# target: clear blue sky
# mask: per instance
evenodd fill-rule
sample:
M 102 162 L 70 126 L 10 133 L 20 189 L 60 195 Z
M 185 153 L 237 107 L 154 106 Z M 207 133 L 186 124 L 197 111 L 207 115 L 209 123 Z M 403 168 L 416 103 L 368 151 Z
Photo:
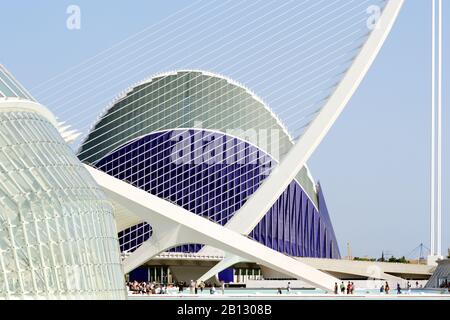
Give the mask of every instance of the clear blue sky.
M 2 41 L 0 60 L 42 102 L 48 104 L 57 115 L 75 118 L 77 114 L 85 114 L 75 125 L 85 131 L 108 101 L 135 82 L 158 72 L 182 68 L 205 68 L 228 75 L 251 88 L 276 110 L 282 108 L 283 99 L 295 98 L 295 78 L 283 69 L 263 76 L 270 81 L 263 81 L 251 72 L 244 72 L 245 67 L 258 68 L 238 56 L 245 44 L 245 39 L 234 39 L 227 38 L 238 26 L 245 27 L 235 15 L 247 7 L 248 20 L 255 23 L 252 36 L 258 38 L 257 25 L 256 18 L 275 11 L 283 2 L 246 0 L 236 7 L 237 1 L 190 1 L 186 0 L 122 1 L 33 1 L 18 0 L 1 2 L 0 34 Z M 380 256 L 382 249 L 396 255 L 406 255 L 421 242 L 429 247 L 429 184 L 431 3 L 426 0 L 406 0 L 398 21 L 363 83 L 333 128 L 309 161 L 309 166 L 315 178 L 321 180 L 342 253 L 346 255 L 346 243 L 350 241 L 354 255 Z M 89 72 L 70 68 L 146 28 L 149 29 L 127 43 L 135 46 L 110 59 L 117 59 L 118 70 L 106 79 L 101 78 L 106 71 L 94 72 L 109 62 L 102 61 Z M 444 139 L 444 250 L 450 246 L 450 233 L 446 227 L 450 224 L 449 187 L 450 176 L 449 139 Z M 74 4 L 81 8 L 81 30 L 66 29 L 67 7 Z M 212 54 L 195 62 L 195 57 L 211 53 L 223 43 L 230 43 L 223 51 L 223 63 L 217 62 L 218 54 Z M 448 137 L 449 101 L 447 91 L 444 96 L 444 137 Z M 444 0 L 444 38 L 448 39 L 450 7 Z M 271 44 L 263 37 L 252 42 L 254 50 L 263 52 Z M 284 77 L 292 85 L 284 85 L 275 95 L 270 84 Z M 254 62 L 261 65 L 272 64 L 276 61 L 276 52 L 274 48 L 262 61 Z M 77 72 L 91 77 L 68 87 L 62 81 L 77 80 Z M 294 21 L 296 10 L 285 10 L 282 19 L 288 24 L 291 17 Z M 127 53 L 132 56 L 142 55 L 143 65 L 133 69 L 138 62 L 125 57 Z M 444 63 L 445 88 L 449 88 L 449 62 Z M 71 70 L 56 81 L 44 82 L 69 69 Z M 291 50 L 295 59 L 295 41 L 289 38 L 291 46 L 283 50 Z M 89 88 L 98 88 L 103 82 L 106 86 L 99 92 L 89 92 Z M 444 56 L 449 56 L 449 44 L 446 40 Z M 179 18 L 179 23 L 168 28 L 169 22 Z M 59 97 L 66 99 L 66 104 L 58 106 Z M 183 60 L 189 55 L 194 57 L 190 62 Z M 76 91 L 77 87 L 83 89 L 84 95 Z M 102 55 L 90 62 L 100 61 Z

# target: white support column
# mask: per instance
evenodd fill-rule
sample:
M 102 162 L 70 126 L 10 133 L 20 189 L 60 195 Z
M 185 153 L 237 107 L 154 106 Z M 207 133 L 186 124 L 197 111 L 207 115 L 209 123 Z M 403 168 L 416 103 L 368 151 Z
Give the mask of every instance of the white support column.
M 436 46 L 435 42 L 436 36 L 436 11 L 435 0 L 432 0 L 432 47 L 431 51 L 432 56 L 431 89 L 431 161 L 430 184 L 430 256 L 435 255 L 435 221 L 436 209 L 435 205 L 436 197 L 436 189 L 435 191 L 436 183 L 435 179 L 436 177 L 436 170 L 435 166 L 436 162 L 435 156 L 436 154 L 435 146 L 436 148 L 436 112 L 435 101 L 436 95 L 435 82 L 436 78 L 435 74 L 436 68 L 436 51 L 435 53 Z
M 442 99 L 442 82 L 443 78 L 442 71 L 443 66 L 442 61 L 442 53 L 443 49 L 442 44 L 443 39 L 442 38 L 442 0 L 438 0 L 438 65 L 437 69 L 438 73 L 437 83 L 438 115 L 438 123 L 437 134 L 438 138 L 437 147 L 437 216 L 437 229 L 436 250 L 436 254 L 441 257 L 442 253 L 442 249 L 441 247 L 442 241 L 442 170 Z
M 435 265 L 437 260 L 442 258 L 442 159 L 443 155 L 442 148 L 442 88 L 443 75 L 442 73 L 443 57 L 443 43 L 442 29 L 443 23 L 442 19 L 443 5 L 443 0 L 432 0 L 432 68 L 431 91 L 431 107 L 432 111 L 431 128 L 431 159 L 430 212 L 430 254 L 428 258 L 428 264 Z

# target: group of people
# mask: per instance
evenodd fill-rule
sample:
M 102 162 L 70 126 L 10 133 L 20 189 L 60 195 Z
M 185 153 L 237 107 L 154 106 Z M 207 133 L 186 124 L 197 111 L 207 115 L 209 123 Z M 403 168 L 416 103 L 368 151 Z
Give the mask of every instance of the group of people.
M 199 282 L 191 280 L 190 284 L 188 285 L 184 282 L 179 282 L 173 285 L 160 284 L 153 282 L 143 282 L 133 281 L 126 283 L 126 287 L 127 287 L 130 294 L 167 294 L 169 289 L 174 289 L 178 288 L 179 293 L 184 293 L 184 288 L 189 287 L 190 294 L 198 294 L 198 292 L 203 293 L 205 288 L 209 288 L 209 294 L 215 294 L 217 290 L 214 284 L 204 283 L 203 281 Z M 222 294 L 224 294 L 225 288 L 225 284 L 222 280 L 220 289 Z
M 130 294 L 167 294 L 169 289 L 176 288 L 177 286 L 179 293 L 183 293 L 184 287 L 189 287 L 190 294 L 198 294 L 198 292 L 202 293 L 207 288 L 209 288 L 209 294 L 214 294 L 218 291 L 213 283 L 209 284 L 202 281 L 199 282 L 191 280 L 189 286 L 184 282 L 179 282 L 175 285 L 170 285 L 160 284 L 153 282 L 140 282 L 136 281 L 128 282 L 126 285 Z M 353 282 L 348 281 L 346 286 L 342 280 L 340 285 L 336 282 L 334 286 L 334 294 L 348 294 L 346 295 L 354 294 L 355 286 Z M 380 286 L 379 291 L 380 293 L 389 294 L 391 290 L 388 282 L 386 282 Z M 222 280 L 220 288 L 221 293 L 225 294 L 225 284 Z M 398 294 L 402 294 L 402 289 L 399 283 L 397 283 L 396 290 Z M 450 283 L 446 282 L 440 287 L 446 288 L 450 291 Z M 291 289 L 291 284 L 289 281 L 286 288 L 287 293 L 290 293 Z M 406 289 L 411 293 L 411 285 L 408 280 Z M 282 289 L 278 287 L 277 294 L 283 294 Z M 419 283 L 416 281 L 416 288 L 419 288 Z
M 342 280 L 340 286 L 338 286 L 338 283 L 335 283 L 334 288 L 334 294 L 339 294 L 339 290 L 341 294 L 353 294 L 355 289 L 355 286 L 353 282 L 348 281 L 347 285 L 346 286 Z M 391 290 L 391 289 L 388 282 L 386 281 L 385 283 L 380 286 L 379 291 L 380 293 L 389 294 Z M 402 293 L 402 289 L 399 283 L 397 283 L 396 290 L 397 290 L 397 294 L 401 294 Z M 406 288 L 409 294 L 411 291 L 411 285 L 409 281 L 408 280 Z M 416 288 L 419 288 L 419 284 L 420 283 L 416 282 Z
M 334 290 L 334 294 L 339 294 L 339 289 L 341 293 L 342 294 L 353 294 L 355 289 L 355 286 L 353 282 L 348 281 L 347 285 L 346 286 L 342 280 L 340 286 L 338 286 L 338 283 L 335 283 Z
M 158 284 L 154 282 L 152 283 L 148 282 L 144 282 L 132 281 L 134 282 L 129 282 L 128 281 L 127 286 L 129 293 L 134 294 L 148 294 L 146 295 L 155 294 L 167 294 L 168 289 L 169 287 L 163 284 Z
M 379 291 L 380 289 L 380 293 L 384 293 L 383 292 L 386 294 L 389 294 L 390 290 L 390 287 L 387 281 L 386 280 L 385 284 L 383 284 L 381 285 Z M 399 284 L 397 284 L 397 291 L 399 288 Z
M 214 283 L 210 284 L 206 284 L 202 281 L 198 282 L 191 279 L 189 287 L 190 291 L 190 294 L 198 294 L 199 289 L 201 294 L 207 286 L 208 288 L 209 286 L 209 292 L 210 294 L 214 294 L 216 293 L 216 289 Z M 221 280 L 221 293 L 224 294 L 225 292 L 225 282 Z M 183 284 L 178 286 L 180 294 L 183 290 Z
M 388 282 L 386 281 L 384 285 L 381 285 L 379 290 L 381 294 L 382 293 L 389 294 L 390 290 L 390 288 Z M 399 283 L 397 283 L 396 288 L 397 294 L 402 294 L 402 289 Z M 408 293 L 411 293 L 411 285 L 409 281 L 408 280 L 406 288 Z M 418 288 L 418 282 L 416 282 L 416 288 Z
M 291 284 L 289 281 L 287 284 L 286 290 L 288 294 L 291 292 Z M 282 294 L 283 293 L 281 288 L 278 288 L 277 291 L 278 294 Z

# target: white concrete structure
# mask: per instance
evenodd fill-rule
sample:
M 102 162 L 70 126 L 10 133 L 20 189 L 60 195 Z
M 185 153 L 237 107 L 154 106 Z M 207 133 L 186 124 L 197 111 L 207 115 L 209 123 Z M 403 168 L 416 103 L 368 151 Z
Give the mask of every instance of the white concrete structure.
M 151 238 L 124 260 L 124 271 L 128 272 L 160 253 L 174 246 L 186 243 L 196 243 L 207 244 L 268 267 L 326 290 L 332 290 L 335 283 L 338 279 L 317 270 L 286 255 L 282 254 L 244 236 L 186 210 L 170 202 L 148 193 L 127 183 L 113 177 L 99 170 L 86 166 L 87 169 L 108 196 L 118 207 L 117 216 L 119 231 L 130 223 L 146 221 L 152 225 L 154 232 Z
M 350 278 L 357 279 L 362 278 L 382 280 L 397 281 L 401 282 L 405 279 L 424 280 L 428 279 L 431 275 L 434 269 L 433 267 L 422 264 L 412 264 L 371 261 L 360 261 L 340 259 L 326 259 L 304 258 L 296 258 L 300 261 L 320 270 L 331 274 L 339 278 Z
M 442 42 L 442 0 L 432 0 L 432 58 L 431 101 L 431 159 L 430 213 L 430 254 L 427 260 L 429 264 L 436 265 L 436 260 L 442 259 L 442 83 L 443 79 L 442 70 L 442 53 L 443 49 Z
M 381 16 L 355 60 L 313 121 L 292 148 L 289 143 L 282 144 L 287 153 L 276 168 L 255 192 L 223 227 L 196 215 L 175 204 L 154 195 L 92 168 L 88 169 L 116 205 L 119 231 L 145 221 L 152 227 L 152 236 L 124 260 L 125 272 L 129 272 L 158 254 L 178 245 L 189 244 L 208 244 L 199 253 L 206 255 L 211 254 L 213 247 L 225 253 L 226 258 L 201 278 L 205 279 L 240 261 L 252 261 L 295 278 L 303 279 L 319 287 L 330 289 L 337 280 L 302 263 L 259 244 L 246 237 L 258 224 L 288 186 L 299 174 L 309 157 L 324 137 L 346 105 L 364 77 L 383 44 L 403 4 L 403 0 L 390 0 L 384 8 Z M 144 98 L 151 102 L 155 100 L 144 95 L 136 100 L 131 91 L 138 91 L 138 85 L 118 99 L 98 121 L 80 149 L 80 157 L 93 165 L 116 149 L 124 147 L 125 156 L 130 154 L 125 147 L 131 138 L 139 138 L 156 130 L 161 130 L 173 122 L 179 123 L 182 128 L 190 127 L 190 118 L 177 115 L 185 110 L 173 102 L 164 106 L 168 115 L 161 119 L 133 116 L 142 114 L 137 106 L 149 106 L 137 100 Z M 103 164 L 105 171 L 114 175 L 114 170 L 122 172 L 126 169 L 118 169 L 118 165 L 113 165 L 114 156 Z M 141 85 L 164 84 L 166 78 L 180 74 L 176 73 L 146 81 Z M 193 109 L 201 115 L 212 110 L 214 104 L 201 104 Z M 162 92 L 170 92 L 170 87 L 164 86 Z M 151 105 L 148 109 L 157 111 L 156 106 Z M 220 81 L 232 84 L 229 80 L 222 78 Z M 202 72 L 197 72 L 201 77 L 208 76 Z M 145 176 L 143 171 L 135 176 Z M 267 109 L 261 109 L 261 113 L 267 113 Z M 277 117 L 269 117 L 273 123 Z M 222 120 L 221 116 L 212 118 Z M 146 120 L 149 125 L 142 125 Z M 231 104 L 230 109 L 237 107 Z M 184 72 L 189 76 L 192 72 Z M 166 118 L 174 118 L 169 122 Z M 144 180 L 137 177 L 136 181 Z M 173 112 L 167 110 L 173 108 Z M 169 129 L 173 129 L 173 123 Z
M 16 80 L 0 65 L 0 299 L 125 299 L 125 289 L 112 207 L 93 179 L 58 132 L 54 116 L 43 106 L 36 102 Z
M 340 279 L 358 279 L 363 278 L 381 280 L 397 281 L 402 283 L 406 279 L 412 279 L 419 280 L 428 279 L 433 272 L 434 267 L 429 265 L 396 263 L 371 261 L 360 261 L 340 259 L 328 259 L 312 258 L 296 257 L 295 259 L 316 269 L 332 275 Z M 224 269 L 241 262 L 250 262 L 245 259 L 231 255 L 223 258 L 217 265 L 202 276 L 199 280 L 205 281 L 217 275 L 217 270 Z M 282 274 L 271 271 L 263 268 L 263 273 L 266 278 L 281 278 L 286 277 Z
M 376 26 L 353 63 L 331 97 L 314 120 L 285 157 L 258 189 L 225 226 L 230 229 L 247 235 L 258 223 L 303 166 L 325 136 L 343 110 L 363 79 L 381 48 L 389 33 L 398 15 L 403 4 L 403 0 L 391 0 L 387 4 Z M 229 263 L 225 260 L 212 271 L 207 274 L 216 273 L 231 265 L 229 264 L 234 261 L 231 257 Z
M 295 257 L 294 259 L 320 270 L 340 278 L 356 279 L 361 278 L 386 279 L 414 279 L 418 280 L 423 279 L 428 279 L 434 271 L 435 267 L 424 264 L 383 262 L 377 261 L 370 261 L 339 259 L 310 258 L 304 257 Z M 228 258 L 220 254 L 206 255 L 201 252 L 194 253 L 168 252 L 164 252 L 155 256 L 153 260 L 179 261 L 218 262 Z M 227 259 L 235 258 L 235 263 L 249 262 L 242 258 L 237 258 L 234 254 Z M 265 272 L 269 270 L 265 268 L 263 275 L 269 278 L 273 277 L 275 271 Z M 277 274 L 275 278 L 285 277 L 281 274 Z M 215 274 L 210 275 L 215 277 Z

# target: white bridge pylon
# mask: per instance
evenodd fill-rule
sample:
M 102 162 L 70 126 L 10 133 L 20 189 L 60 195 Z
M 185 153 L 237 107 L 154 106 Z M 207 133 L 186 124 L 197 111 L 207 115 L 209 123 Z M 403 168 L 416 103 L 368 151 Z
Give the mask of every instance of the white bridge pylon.
M 225 227 L 197 215 L 179 206 L 133 186 L 92 167 L 86 166 L 92 176 L 112 202 L 120 207 L 118 221 L 120 226 L 120 221 L 128 221 L 128 224 L 144 221 L 152 225 L 153 235 L 131 255 L 124 260 L 124 272 L 127 273 L 146 262 L 156 255 L 173 247 L 181 244 L 192 243 L 206 244 L 270 268 L 292 277 L 305 281 L 318 288 L 332 291 L 338 279 L 261 244 Z M 125 224 L 118 228 L 125 228 Z
M 317 116 L 285 157 L 241 208 L 233 216 L 225 226 L 230 229 L 242 234 L 248 235 L 254 229 L 299 172 L 335 122 L 362 81 L 379 52 L 394 24 L 405 0 L 389 0 L 385 7 L 381 16 L 361 50 L 335 90 Z M 235 260 L 229 257 L 220 262 L 199 279 L 203 280 L 233 265 Z M 207 252 L 210 248 L 204 247 L 201 252 Z
M 199 243 L 220 249 L 227 253 L 227 258 L 207 273 L 218 274 L 221 268 L 241 259 L 258 263 L 285 274 L 308 282 L 317 287 L 332 290 L 337 279 L 317 270 L 286 255 L 282 254 L 246 237 L 264 216 L 301 169 L 335 122 L 362 81 L 385 41 L 405 0 L 390 0 L 386 5 L 377 23 L 360 52 L 335 90 L 316 117 L 286 156 L 242 207 L 225 226 L 221 226 L 169 202 L 130 185 L 93 168 L 88 168 L 97 182 L 116 205 L 120 207 L 118 221 L 119 229 L 144 221 L 148 222 L 153 228 L 153 236 L 124 261 L 124 270 L 128 272 L 160 253 L 180 244 Z

